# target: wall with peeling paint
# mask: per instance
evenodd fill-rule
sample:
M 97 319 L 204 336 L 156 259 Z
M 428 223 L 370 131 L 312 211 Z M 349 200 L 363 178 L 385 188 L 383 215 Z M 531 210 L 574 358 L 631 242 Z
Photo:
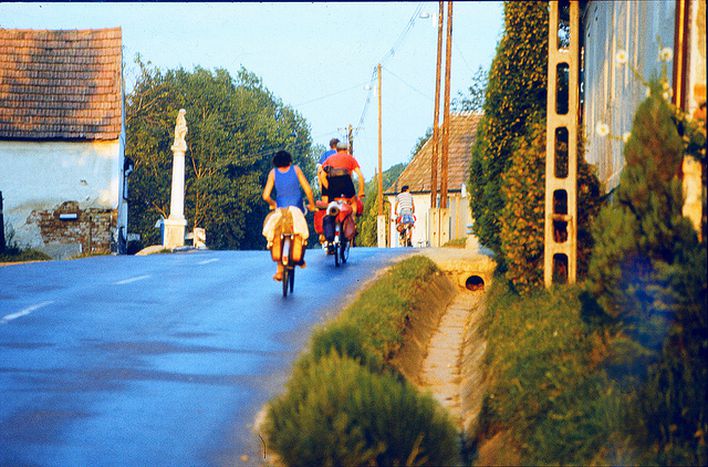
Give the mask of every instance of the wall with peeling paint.
M 4 198 L 6 233 L 18 246 L 39 248 L 58 258 L 80 253 L 89 253 L 87 246 L 94 252 L 107 252 L 109 246 L 105 240 L 106 235 L 114 236 L 122 188 L 122 142 L 118 140 L 109 141 L 69 142 L 0 141 L 0 189 Z M 76 219 L 60 220 L 60 214 L 68 214 L 67 207 L 77 213 Z

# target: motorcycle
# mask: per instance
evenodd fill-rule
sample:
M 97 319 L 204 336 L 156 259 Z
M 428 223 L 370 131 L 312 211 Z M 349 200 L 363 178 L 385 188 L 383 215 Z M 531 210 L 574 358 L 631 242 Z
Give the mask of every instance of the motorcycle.
M 334 256 L 335 266 L 346 263 L 349 257 L 350 249 L 354 242 L 356 234 L 356 224 L 353 218 L 351 204 L 344 198 L 335 198 L 334 200 L 326 204 L 320 201 L 316 203 L 320 213 L 322 234 L 325 240 L 321 245 L 326 254 Z M 316 231 L 317 229 L 317 218 L 316 220 Z

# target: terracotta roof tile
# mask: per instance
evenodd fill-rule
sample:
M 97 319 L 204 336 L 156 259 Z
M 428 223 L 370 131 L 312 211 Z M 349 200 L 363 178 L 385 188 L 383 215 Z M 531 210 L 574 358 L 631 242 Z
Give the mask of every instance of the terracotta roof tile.
M 448 191 L 453 192 L 460 191 L 461 185 L 467 181 L 470 167 L 471 149 L 476 137 L 477 129 L 481 114 L 462 113 L 451 116 L 449 139 L 448 164 Z M 402 185 L 408 185 L 411 193 L 430 193 L 431 186 L 432 136 L 421 148 L 394 183 L 385 190 L 385 194 L 396 194 Z M 440 188 L 440 154 L 438 160 L 438 191 Z
M 121 130 L 122 120 L 122 33 L 120 28 L 87 30 L 36 30 L 0 29 L 0 139 L 118 139 Z

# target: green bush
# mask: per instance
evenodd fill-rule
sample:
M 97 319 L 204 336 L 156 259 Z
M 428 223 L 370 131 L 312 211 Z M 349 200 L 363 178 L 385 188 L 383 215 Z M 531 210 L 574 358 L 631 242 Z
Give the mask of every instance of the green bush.
M 544 2 L 504 2 L 504 35 L 499 43 L 490 69 L 484 105 L 484 113 L 479 126 L 476 140 L 472 150 L 472 165 L 470 173 L 470 206 L 475 219 L 474 230 L 481 243 L 497 253 L 498 262 L 502 262 L 500 233 L 501 227 L 499 216 L 503 206 L 501 187 L 501 175 L 509 168 L 511 154 L 518 143 L 518 138 L 526 134 L 533 114 L 545 116 L 547 80 L 547 41 L 538 39 L 548 37 L 548 5 Z
M 690 464 L 705 465 L 708 461 L 705 438 L 708 427 L 706 395 L 708 391 L 708 311 L 706 307 L 706 248 L 699 243 L 689 220 L 682 216 L 683 198 L 679 175 L 686 148 L 677 128 L 672 107 L 661 97 L 660 83 L 652 85 L 652 94 L 640 105 L 635 116 L 631 136 L 625 148 L 626 164 L 613 202 L 600 212 L 593 233 L 595 244 L 590 264 L 588 288 L 599 304 L 599 312 L 613 338 L 609 342 L 608 356 L 604 364 L 612 376 L 628 391 L 636 393 L 637 419 L 644 426 L 641 435 L 633 435 L 634 443 L 645 453 L 642 462 L 669 464 Z
M 519 147 L 512 153 L 509 167 L 502 177 L 502 190 L 504 206 L 499 215 L 501 250 L 506 267 L 505 276 L 520 293 L 530 293 L 533 289 L 543 285 L 544 245 L 545 177 L 546 135 L 546 121 L 536 114 L 529 125 L 528 134 L 519 139 Z M 591 225 L 600 207 L 599 182 L 590 165 L 585 161 L 583 143 L 579 142 L 577 156 L 578 197 L 577 202 L 577 253 L 578 277 L 582 278 L 586 275 L 592 244 Z M 564 156 L 567 164 L 567 144 L 558 152 Z
M 358 327 L 348 322 L 335 322 L 317 329 L 313 334 L 311 339 L 310 352 L 312 358 L 316 361 L 330 354 L 332 350 L 336 351 L 339 355 L 348 357 L 369 368 L 373 371 L 381 371 L 383 368 L 383 361 L 378 354 L 366 347 L 366 338 L 362 330 Z
M 420 396 L 413 387 L 389 374 L 376 374 L 363 367 L 356 361 L 333 352 L 313 365 L 297 367 L 287 386 L 287 392 L 270 404 L 265 432 L 273 446 L 288 466 L 383 465 L 450 465 L 457 463 L 459 450 L 457 434 L 447 415 L 430 396 Z

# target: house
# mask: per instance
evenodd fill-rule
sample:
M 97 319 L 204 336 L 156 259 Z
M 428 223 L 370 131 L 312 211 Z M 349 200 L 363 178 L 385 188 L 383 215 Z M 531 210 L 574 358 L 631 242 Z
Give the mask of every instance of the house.
M 448 163 L 448 195 L 447 204 L 450 210 L 449 229 L 451 239 L 464 238 L 467 234 L 467 226 L 473 221 L 466 186 L 470 169 L 471 149 L 476 137 L 477 127 L 482 114 L 472 113 L 451 114 L 450 121 Z M 403 185 L 408 185 L 414 200 L 415 207 L 416 223 L 412 238 L 413 246 L 431 246 L 431 221 L 430 216 L 432 141 L 432 136 L 424 144 L 398 178 L 384 193 L 391 207 L 388 218 L 394 218 L 395 196 Z M 389 246 L 398 246 L 398 236 L 396 230 L 392 227 L 389 242 Z M 440 196 L 440 168 L 438 168 L 438 196 Z
M 131 166 L 124 156 L 125 137 L 124 100 L 122 73 L 122 33 L 120 28 L 89 30 L 30 30 L 0 29 L 0 192 L 4 200 L 5 235 L 18 246 L 38 248 L 57 259 L 80 254 L 123 252 L 127 230 L 127 176 Z

